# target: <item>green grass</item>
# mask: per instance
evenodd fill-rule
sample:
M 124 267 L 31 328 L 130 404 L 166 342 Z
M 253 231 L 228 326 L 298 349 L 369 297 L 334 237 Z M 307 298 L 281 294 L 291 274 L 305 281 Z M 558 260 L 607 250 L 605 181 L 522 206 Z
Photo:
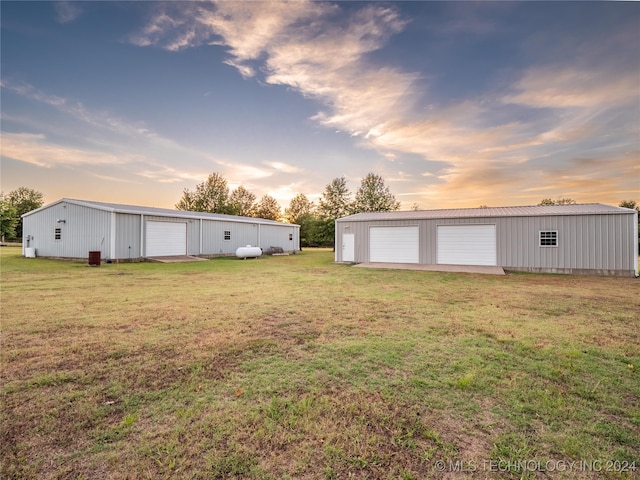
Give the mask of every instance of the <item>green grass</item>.
M 632 278 L 520 274 L 503 276 L 361 269 L 332 263 L 332 251 L 306 250 L 298 255 L 241 261 L 234 258 L 179 264 L 111 264 L 92 269 L 86 263 L 21 258 L 19 248 L 0 248 L 2 317 L 0 477 L 5 478 L 169 478 L 328 479 L 337 478 L 402 479 L 443 478 L 439 462 L 445 462 L 449 478 L 633 478 L 633 472 L 491 470 L 491 462 L 603 462 L 640 465 L 640 283 Z M 463 472 L 448 472 L 457 465 L 475 466 Z

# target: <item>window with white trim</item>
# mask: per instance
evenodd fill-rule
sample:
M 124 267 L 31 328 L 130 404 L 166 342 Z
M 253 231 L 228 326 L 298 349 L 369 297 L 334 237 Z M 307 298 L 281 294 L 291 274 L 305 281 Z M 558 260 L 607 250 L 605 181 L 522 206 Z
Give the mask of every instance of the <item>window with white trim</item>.
M 229 231 L 224 231 L 224 240 L 226 241 L 231 240 L 231 232 Z
M 54 233 L 54 239 L 57 240 L 61 240 L 61 228 L 55 228 Z
M 558 247 L 558 231 L 554 230 L 547 230 L 545 231 L 539 231 L 539 247 Z

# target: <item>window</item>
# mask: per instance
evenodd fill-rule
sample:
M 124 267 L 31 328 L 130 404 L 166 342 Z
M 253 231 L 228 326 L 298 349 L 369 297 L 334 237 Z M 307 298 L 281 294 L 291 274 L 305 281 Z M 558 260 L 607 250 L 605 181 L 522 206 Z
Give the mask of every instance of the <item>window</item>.
M 229 231 L 224 231 L 224 240 L 231 240 L 231 232 Z
M 55 240 L 61 240 L 61 228 L 55 228 L 54 235 Z
M 558 247 L 558 231 L 540 231 L 539 242 L 540 247 Z

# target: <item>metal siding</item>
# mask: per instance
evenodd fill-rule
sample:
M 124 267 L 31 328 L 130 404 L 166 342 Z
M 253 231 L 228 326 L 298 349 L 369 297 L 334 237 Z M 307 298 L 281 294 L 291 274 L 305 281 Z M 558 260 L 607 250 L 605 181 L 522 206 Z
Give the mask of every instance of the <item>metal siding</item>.
M 64 202 L 60 202 L 24 217 L 23 230 L 25 239 L 28 234 L 34 239 L 29 242 L 29 247 L 35 247 L 37 256 L 76 258 L 88 258 L 88 251 L 101 251 L 101 258 L 111 258 L 110 246 L 111 230 L 111 214 L 108 212 Z M 55 240 L 54 234 L 55 228 L 61 228 L 61 240 Z M 57 219 L 65 220 L 65 223 L 57 223 Z
M 295 230 L 300 230 L 290 225 L 260 225 L 260 244 L 259 246 L 265 250 L 273 246 L 276 247 L 280 247 L 286 252 L 292 252 L 300 248 L 295 243 L 296 236 L 295 234 Z M 292 240 L 289 240 L 290 233 L 293 237 Z
M 424 220 L 420 222 L 420 230 L 421 228 L 420 238 L 421 258 L 423 263 L 428 264 L 436 264 L 437 260 L 436 255 L 436 222 Z
M 634 219 L 631 225 L 629 225 L 629 229 L 631 233 L 629 236 L 633 239 L 633 244 L 632 248 L 633 252 L 633 260 L 634 258 L 633 267 L 636 278 L 639 274 L 638 260 L 640 253 L 640 240 L 638 228 L 638 212 L 636 211 L 634 215 Z
M 588 230 L 593 232 L 593 236 L 589 242 L 594 246 L 589 245 L 590 249 L 598 245 L 602 246 L 606 243 L 602 235 L 608 228 L 606 224 L 610 222 L 607 217 L 599 216 L 590 216 Z M 590 268 L 597 269 L 602 269 L 606 260 L 603 255 L 590 255 L 588 249 L 584 254 L 588 256 Z
M 24 247 L 28 246 L 25 238 L 30 235 L 29 247 L 35 247 L 37 255 L 54 257 L 87 258 L 89 251 L 101 250 L 101 257 L 108 259 L 132 259 L 146 256 L 144 249 L 146 241 L 146 221 L 163 221 L 187 224 L 187 253 L 191 255 L 205 254 L 233 254 L 238 246 L 259 244 L 259 228 L 264 230 L 263 244 L 279 246 L 288 251 L 300 251 L 299 226 L 265 220 L 221 215 L 211 219 L 202 216 L 210 215 L 196 212 L 182 212 L 142 207 L 128 207 L 132 211 L 122 211 L 123 205 L 63 199 L 55 203 L 44 206 L 24 216 Z M 232 242 L 223 242 L 223 230 L 232 231 Z M 61 229 L 62 239 L 57 242 L 54 238 L 55 227 Z M 56 219 L 64 219 L 65 223 L 57 224 Z M 175 212 L 176 216 L 168 215 Z
M 293 227 L 294 235 L 294 246 L 293 244 L 294 251 L 298 252 L 301 250 L 300 243 L 300 228 L 299 226 L 295 226 Z
M 586 271 L 632 275 L 637 268 L 637 240 L 635 215 L 605 213 L 588 215 L 560 215 L 425 219 L 418 221 L 420 232 L 420 263 L 437 264 L 436 239 L 438 225 L 458 225 L 495 223 L 497 264 L 507 269 L 556 272 Z M 346 219 L 336 223 L 336 244 L 341 245 L 343 233 L 354 234 L 355 242 L 354 255 L 356 263 L 367 262 L 369 257 L 369 226 L 415 224 L 416 220 L 406 219 L 378 221 L 350 221 Z M 539 234 L 540 230 L 558 230 L 559 247 L 539 247 Z M 336 261 L 342 261 L 342 253 L 339 247 L 336 251 Z
M 187 222 L 187 254 L 196 256 L 200 254 L 200 221 L 197 219 L 188 219 Z
M 116 247 L 115 258 L 123 260 L 127 259 L 136 259 L 141 257 L 140 246 L 140 230 L 141 216 L 132 214 L 116 214 Z
M 498 264 L 506 268 L 528 269 L 546 271 L 558 271 L 583 270 L 608 272 L 617 271 L 629 271 L 634 269 L 633 252 L 631 216 L 623 215 L 579 215 L 581 216 L 530 217 L 508 218 L 497 219 L 498 235 L 500 239 L 498 253 Z M 558 230 L 558 247 L 540 247 L 538 239 L 541 230 Z
M 208 220 L 202 220 L 202 255 L 233 255 L 238 247 L 249 245 L 258 246 L 258 225 L 247 223 L 240 223 L 228 221 Z M 224 240 L 224 232 L 228 230 L 231 234 L 231 240 Z

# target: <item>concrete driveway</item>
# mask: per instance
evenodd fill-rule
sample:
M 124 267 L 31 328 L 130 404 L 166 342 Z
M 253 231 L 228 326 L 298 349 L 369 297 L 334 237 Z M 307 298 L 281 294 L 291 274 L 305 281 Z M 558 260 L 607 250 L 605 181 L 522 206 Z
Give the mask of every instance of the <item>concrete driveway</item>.
M 165 263 L 188 262 L 201 261 L 205 261 L 208 259 L 194 256 L 181 255 L 176 256 L 172 256 L 152 257 L 147 257 L 146 260 L 152 262 Z
M 494 266 L 478 266 L 456 265 L 435 265 L 415 264 L 393 263 L 362 263 L 353 265 L 358 268 L 396 269 L 406 270 L 429 271 L 449 272 L 472 273 L 500 275 L 506 275 L 502 267 Z

